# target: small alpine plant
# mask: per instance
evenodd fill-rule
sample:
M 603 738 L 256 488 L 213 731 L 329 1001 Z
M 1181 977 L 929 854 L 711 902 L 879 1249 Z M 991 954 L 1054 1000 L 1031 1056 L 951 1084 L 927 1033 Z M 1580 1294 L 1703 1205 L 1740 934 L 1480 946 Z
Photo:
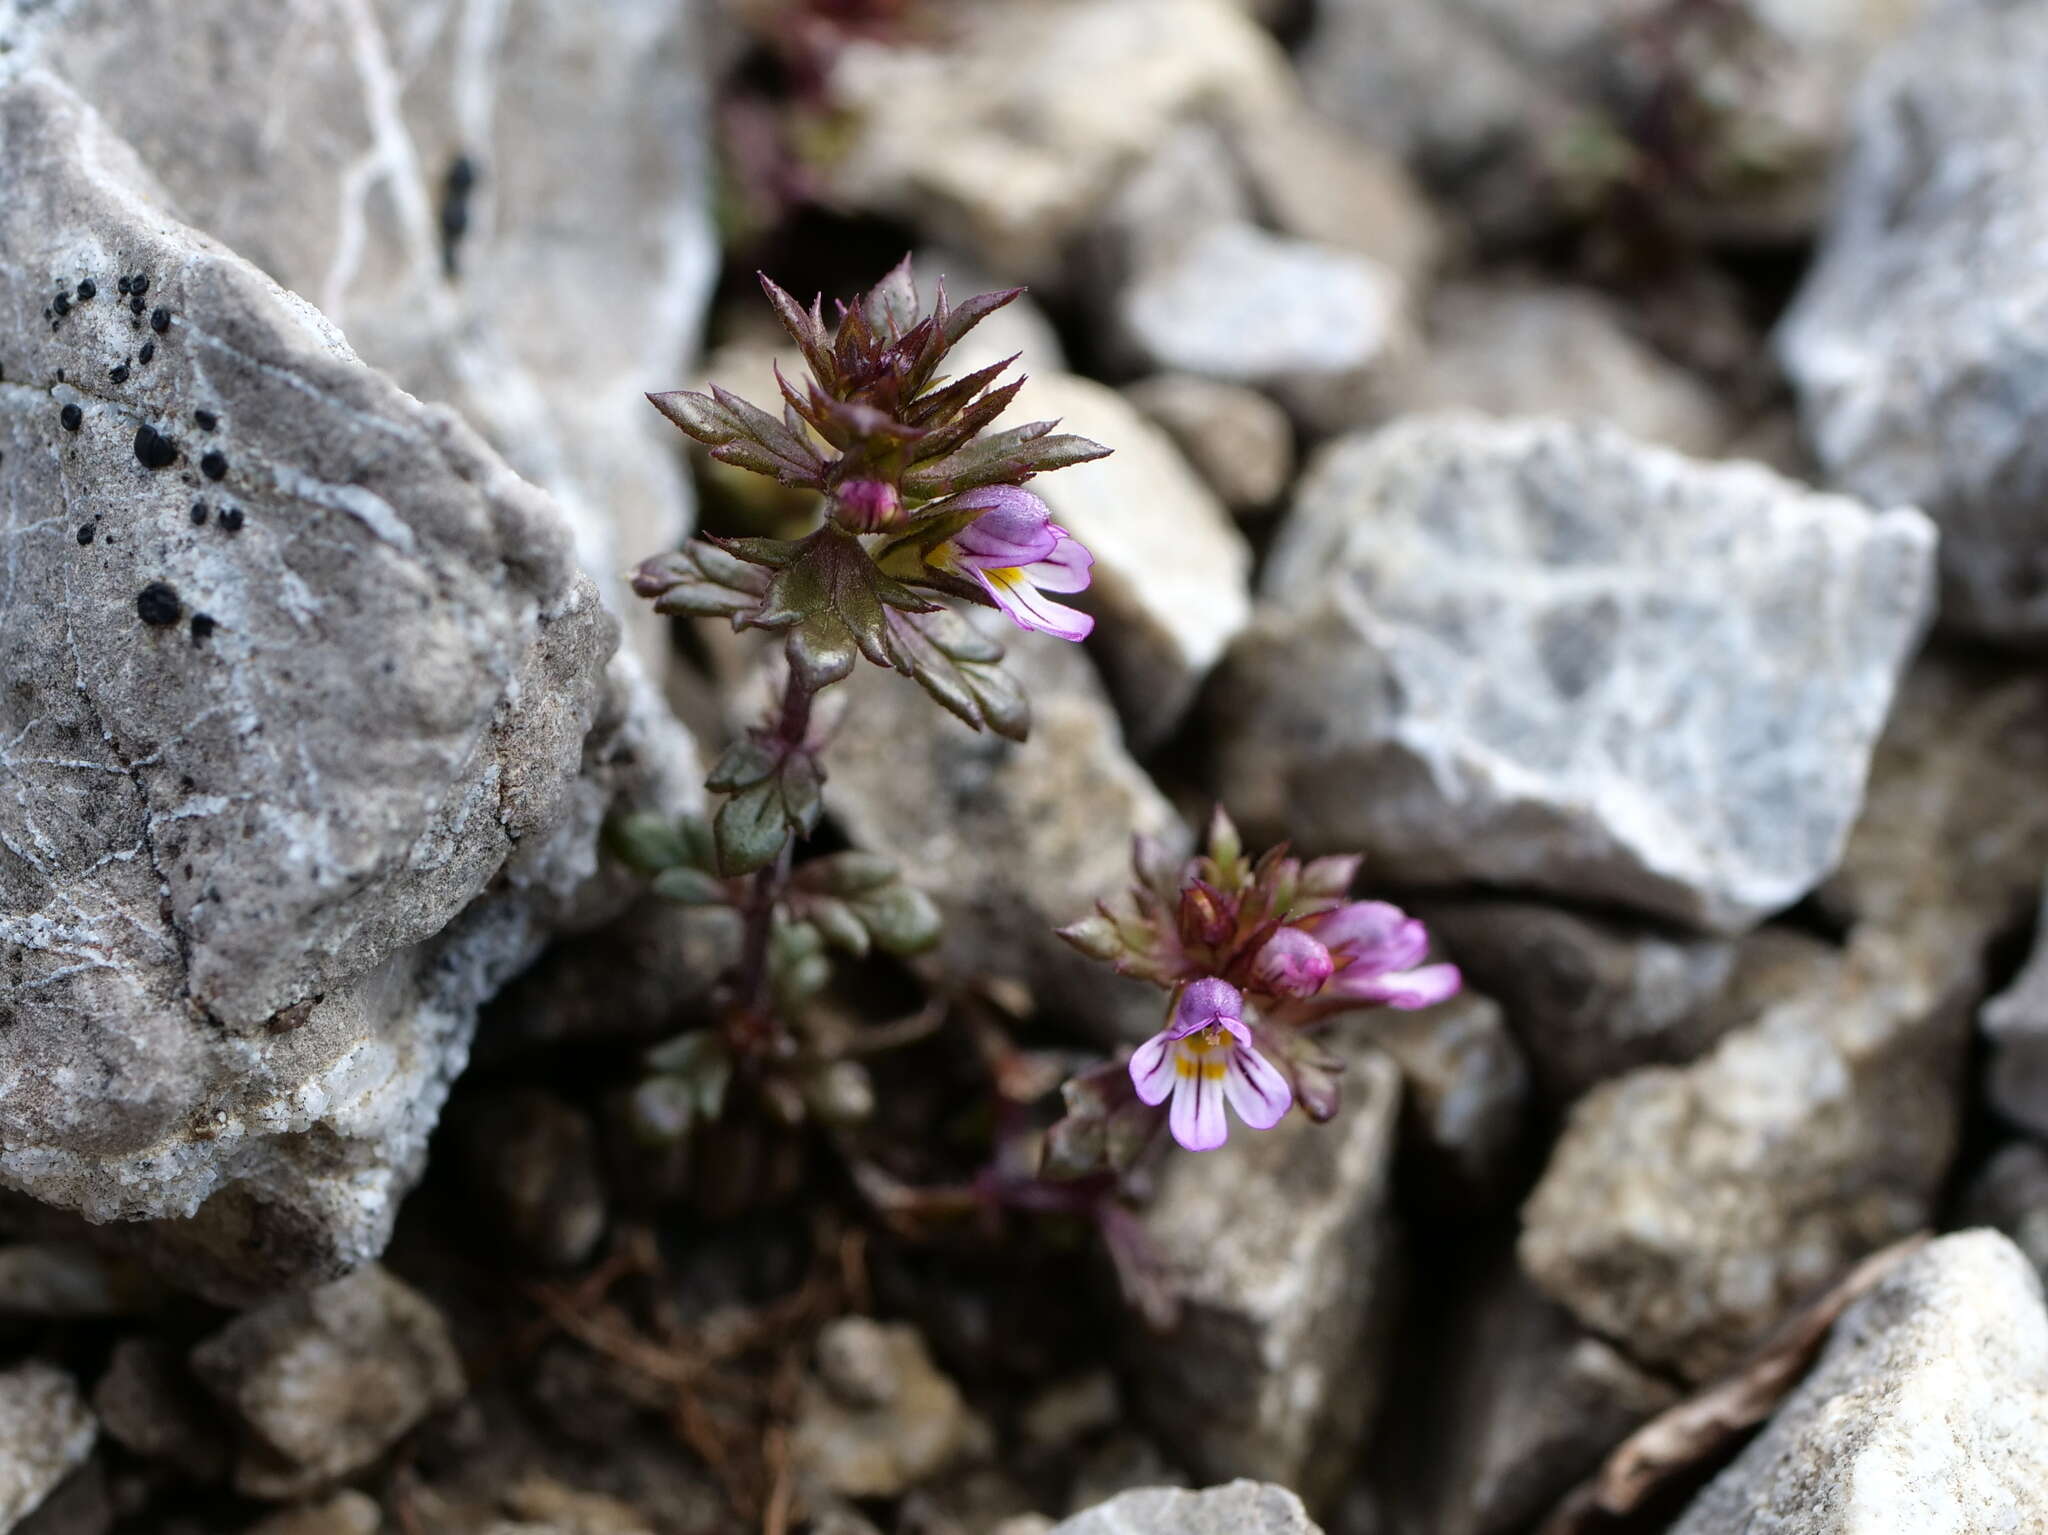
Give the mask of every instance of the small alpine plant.
M 1387 902 L 1347 898 L 1361 860 L 1353 855 L 1297 861 L 1282 846 L 1250 860 L 1229 817 L 1219 808 L 1211 820 L 1205 853 L 1180 861 L 1153 839 L 1139 838 L 1134 851 L 1135 883 L 1123 900 L 1060 932 L 1074 948 L 1167 991 L 1164 1026 L 1122 1064 L 1077 1077 L 1065 1089 L 1068 1113 L 1048 1134 L 1045 1166 L 1053 1175 L 1074 1176 L 1104 1165 L 1128 1169 L 1164 1124 L 1174 1140 L 1190 1151 L 1210 1151 L 1226 1143 L 1232 1114 L 1250 1130 L 1271 1129 L 1297 1101 L 1312 1119 L 1325 1122 L 1339 1110 L 1338 1062 L 1314 1038 L 1333 1016 L 1375 1006 L 1415 1010 L 1448 999 L 1462 984 L 1454 965 L 1425 963 L 1430 940 L 1422 923 Z
M 653 876 L 656 892 L 691 905 L 727 908 L 738 924 L 737 958 L 720 986 L 718 1029 L 687 1034 L 657 1049 L 635 1106 L 641 1128 L 670 1137 L 719 1114 L 729 1083 L 746 1076 L 787 1120 L 816 1109 L 852 1063 L 823 1058 L 803 1036 L 801 1014 L 830 977 L 825 948 L 909 954 L 937 940 L 938 913 L 882 859 L 852 851 L 796 862 L 796 847 L 817 828 L 825 772 L 812 703 L 864 660 L 906 675 L 968 727 L 1023 741 L 1030 727 L 1027 701 L 1001 667 L 1003 646 L 956 611 L 961 604 L 997 609 L 1019 628 L 1077 642 L 1093 627 L 1089 616 L 1053 599 L 1088 587 L 1093 558 L 1024 484 L 1038 474 L 1105 456 L 1109 449 L 1041 422 L 991 431 L 1025 380 L 1005 378 L 1016 357 L 952 378 L 941 370 L 953 346 L 1023 289 L 989 293 L 952 305 L 940 283 L 931 312 L 921 312 L 908 258 L 828 324 L 818 298 L 807 309 L 764 275 L 761 288 L 804 359 L 807 378 L 778 377 L 778 412 L 718 388 L 650 394 L 653 406 L 718 460 L 817 495 L 815 525 L 795 538 L 699 536 L 638 566 L 632 587 L 662 614 L 715 618 L 783 635 L 780 692 L 762 720 L 722 753 L 706 783 L 722 800 L 710 822 L 628 817 L 614 839 L 629 861 Z

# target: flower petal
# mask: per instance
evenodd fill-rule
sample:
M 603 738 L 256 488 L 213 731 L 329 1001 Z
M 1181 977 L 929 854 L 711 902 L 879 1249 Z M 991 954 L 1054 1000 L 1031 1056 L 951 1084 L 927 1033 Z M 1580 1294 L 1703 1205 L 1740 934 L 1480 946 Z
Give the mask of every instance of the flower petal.
M 1088 587 L 1092 579 L 1093 556 L 1081 543 L 1055 523 L 1049 529 L 1058 539 L 1052 552 L 1030 566 L 1027 574 L 1040 590 L 1064 593 L 1080 591 Z
M 1300 928 L 1288 926 L 1277 929 L 1259 950 L 1252 967 L 1254 980 L 1263 988 L 1280 996 L 1305 997 L 1315 994 L 1329 978 L 1334 968 L 1332 956 L 1323 944 Z
M 1463 981 L 1456 965 L 1440 963 L 1409 970 L 1370 976 L 1361 975 L 1357 982 L 1348 986 L 1344 984 L 1352 972 L 1342 972 L 1331 985 L 1330 993 L 1368 1002 L 1376 1002 L 1401 1010 L 1413 1010 L 1433 1005 L 1448 999 L 1460 990 Z
M 999 608 L 1021 628 L 1073 641 L 1085 639 L 1092 631 L 1095 620 L 1090 616 L 1046 599 L 1037 591 L 1024 571 L 1014 568 L 981 568 L 973 571 Z
M 1057 552 L 1060 536 L 1051 523 L 1051 510 L 1038 496 L 1014 486 L 987 486 L 964 492 L 947 504 L 957 510 L 981 509 L 982 515 L 951 539 L 951 547 L 960 564 L 970 569 L 1023 567 L 1043 560 Z
M 1169 1033 L 1161 1032 L 1140 1045 L 1129 1061 L 1129 1071 L 1133 1085 L 1140 1100 L 1148 1105 L 1156 1105 L 1164 1101 L 1173 1088 L 1176 1072 L 1174 1043 Z
M 1341 961 L 1348 961 L 1348 967 L 1375 974 L 1409 968 L 1426 956 L 1429 939 L 1424 925 L 1388 902 L 1366 901 L 1346 904 L 1320 918 L 1313 933 Z
M 1217 1149 L 1227 1141 L 1228 1132 L 1224 1103 L 1222 1060 L 1213 1058 L 1196 1062 L 1196 1070 L 1178 1078 L 1169 1115 L 1169 1129 L 1176 1141 L 1191 1152 Z
M 1292 1107 L 1293 1092 L 1283 1074 L 1253 1048 L 1241 1047 L 1232 1051 L 1224 1084 L 1224 1092 L 1231 1106 L 1248 1127 L 1259 1130 L 1271 1129 Z
M 1183 1038 L 1201 1029 L 1217 1025 L 1229 1026 L 1242 1018 L 1243 998 L 1234 986 L 1217 977 L 1204 977 L 1189 984 L 1183 991 L 1168 1031 L 1174 1038 Z M 1233 1034 L 1243 1034 L 1241 1029 L 1232 1029 Z

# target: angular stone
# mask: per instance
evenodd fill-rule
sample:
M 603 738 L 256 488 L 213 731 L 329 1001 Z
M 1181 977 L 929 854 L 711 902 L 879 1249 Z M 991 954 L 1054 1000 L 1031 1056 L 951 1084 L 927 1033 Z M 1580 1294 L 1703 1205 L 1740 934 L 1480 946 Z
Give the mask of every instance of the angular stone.
M 1360 255 L 1265 231 L 1247 222 L 1211 225 L 1138 273 L 1115 301 L 1114 321 L 1118 342 L 1140 369 L 1180 371 L 1266 389 L 1311 426 L 1324 432 L 1360 422 L 1372 414 L 1375 386 L 1410 342 L 1406 290 L 1395 274 Z
M 2028 338 L 2031 317 L 2048 299 L 2048 277 L 2037 254 L 2048 231 L 2047 104 L 2036 86 L 2048 64 L 2048 13 L 1998 0 L 1962 0 L 1936 8 L 1921 29 L 1898 42 L 1875 67 L 1856 114 L 1855 141 L 1825 245 L 1778 337 L 1779 355 L 1797 391 L 1806 434 L 1831 481 L 1869 499 L 1918 504 L 1941 524 L 1942 621 L 1979 636 L 2036 646 L 2048 639 L 2048 564 L 2042 560 L 2048 500 L 2048 379 Z
M 1986 1004 L 1981 1015 L 1982 1028 L 1993 1044 L 1987 1085 L 1990 1101 L 2001 1114 L 2035 1135 L 2048 1135 L 2048 940 L 2048 903 L 2044 907 L 2030 961 L 2009 987 Z
M 955 1385 L 934 1367 L 920 1335 L 909 1325 L 882 1325 L 864 1317 L 845 1317 L 827 1326 L 818 1342 L 818 1377 L 806 1381 L 790 1448 L 800 1478 L 831 1494 L 858 1498 L 895 1497 L 946 1468 L 983 1436 Z
M 1449 282 L 1431 297 L 1426 341 L 1385 386 L 1388 415 L 1459 408 L 1505 417 L 1540 415 L 1608 423 L 1645 441 L 1704 457 L 1718 456 L 1734 430 L 1727 414 L 1703 382 L 1654 352 L 1625 329 L 1617 307 L 1591 290 L 1512 278 Z
M 163 1462 L 191 1481 L 209 1483 L 224 1479 L 229 1468 L 232 1428 L 192 1375 L 176 1346 L 160 1338 L 129 1336 L 115 1344 L 106 1369 L 94 1387 L 92 1403 L 109 1438 L 144 1460 Z
M 1462 969 L 1469 984 L 1509 1000 L 1506 1012 L 1544 1099 L 1562 1108 L 1595 1084 L 1641 1065 L 1682 1063 L 1695 1058 L 1713 1043 L 1723 1019 L 1705 1005 L 1727 986 L 1739 947 L 1731 940 L 1697 937 L 1516 900 L 1480 900 L 1422 903 L 1419 912 Z
M 828 172 L 831 191 L 842 202 L 903 217 L 976 255 L 993 271 L 1022 280 L 1043 280 L 1057 271 L 1062 251 L 1125 173 L 1185 121 L 1231 117 L 1285 96 L 1288 67 L 1275 41 L 1227 0 L 1024 0 L 1020 3 L 959 9 L 940 42 L 907 46 L 900 40 L 853 43 L 841 49 L 827 80 L 830 99 L 848 114 L 849 139 Z
M 961 979 L 1005 981 L 1025 988 L 1048 1016 L 1102 1040 L 1142 1038 L 1159 1027 L 1163 995 L 1144 983 L 1115 976 L 1056 939 L 1052 929 L 1078 920 L 1128 883 L 1130 839 L 1141 833 L 1184 844 L 1188 833 L 1171 805 L 1126 753 L 1116 719 L 1086 657 L 1077 648 L 1043 636 L 1005 634 L 1008 667 L 1032 702 L 1030 741 L 1021 746 L 968 730 L 907 680 L 865 665 L 825 698 L 842 712 L 824 791 L 827 810 L 855 846 L 887 856 L 938 903 L 946 920 L 937 962 L 944 974 Z
M 2048 1150 L 2036 1142 L 2012 1141 L 1999 1150 L 1974 1179 L 1962 1204 L 1960 1224 L 1992 1226 L 2012 1239 L 2044 1281 L 2048 1283 Z
M 1313 1502 L 1338 1490 L 1377 1413 L 1384 1382 L 1384 1346 L 1400 1279 L 1390 1175 L 1401 1096 L 1399 1069 L 1386 1057 L 1366 1049 L 1350 1055 L 1338 1117 L 1322 1126 L 1295 1112 L 1269 1133 L 1237 1133 L 1219 1152 L 1171 1155 L 1162 1169 L 1157 1196 L 1142 1214 L 1143 1228 L 1175 1279 L 1183 1313 L 1175 1330 L 1158 1336 L 1132 1328 L 1132 1376 L 1138 1406 L 1160 1439 L 1199 1477 L 1260 1476 L 1298 1488 Z
M 66 1242 L 27 1242 L 0 1247 L 0 1317 L 32 1317 L 52 1320 L 101 1319 L 146 1313 L 162 1306 L 167 1292 L 135 1264 L 127 1263 L 81 1244 Z
M 1642 1067 L 1581 1097 L 1523 1214 L 1520 1260 L 1536 1283 L 1590 1329 L 1616 1340 L 1638 1360 L 1702 1381 L 1728 1366 L 1803 1297 L 1820 1289 L 1857 1258 L 1927 1223 L 1955 1150 L 1972 978 L 1904 940 L 1866 928 L 1843 954 L 1811 939 L 1778 958 L 1759 1016 L 1690 1067 Z
M 207 1388 L 241 1418 L 250 1432 L 235 1470 L 236 1489 L 248 1496 L 283 1500 L 298 1497 L 368 1466 L 430 1412 L 450 1405 L 464 1394 L 464 1376 L 442 1316 L 428 1301 L 374 1264 L 339 1281 L 274 1301 L 244 1314 L 194 1348 L 190 1364 Z
M 1416 418 L 1330 445 L 1310 468 L 1262 578 L 1262 607 L 1213 689 L 1224 800 L 1256 836 L 1283 832 L 1305 850 L 1364 849 L 1382 877 L 1424 882 L 1473 879 L 1620 903 L 1711 929 L 1739 930 L 1800 898 L 1841 856 L 1878 729 L 1929 611 L 1933 528 L 1908 508 L 1875 515 L 1854 501 L 1809 492 L 1753 464 L 1700 464 L 1602 427 L 1546 421 L 1493 422 L 1456 414 Z
M 688 769 L 656 736 L 640 679 L 605 667 L 616 637 L 555 510 L 445 410 L 424 406 L 360 364 L 321 316 L 161 210 L 132 154 L 48 74 L 15 69 L 0 92 L 0 313 L 32 315 L 53 282 L 94 275 L 110 301 L 120 273 L 147 271 L 152 299 L 174 315 L 140 384 L 100 392 L 100 361 L 133 345 L 123 309 L 80 303 L 56 326 L 9 333 L 0 401 L 0 481 L 15 518 L 7 634 L 9 777 L 0 917 L 19 957 L 0 1072 L 15 1085 L 0 1110 L 0 1180 L 97 1221 L 204 1216 L 153 1232 L 155 1257 L 226 1298 L 343 1269 L 378 1252 L 467 1041 L 475 1008 L 577 903 L 596 865 L 595 831 L 617 793 Z M 187 469 L 149 471 L 130 448 L 138 423 L 157 425 Z
M 1403 1132 L 1418 1180 L 1431 1210 L 1468 1212 L 1488 1206 L 1522 1176 L 1523 1140 L 1530 1095 L 1530 1074 L 1524 1053 L 1506 1026 L 1500 1004 L 1468 986 L 1450 1001 L 1412 1012 L 1380 1010 L 1360 1020 L 1359 1033 L 1394 1059 L 1404 1073 Z
M 1185 712 L 1203 679 L 1250 619 L 1250 548 L 1223 508 L 1191 470 L 1170 439 L 1113 390 L 1076 374 L 1034 376 L 997 427 L 1048 419 L 1114 449 L 1109 457 L 1035 478 L 1029 486 L 1094 556 L 1093 585 L 1072 601 L 1099 617 L 1091 651 L 1102 658 L 1105 677 L 1133 743 L 1142 751 L 1164 740 Z
M 1508 1262 L 1486 1276 L 1469 1311 L 1455 1313 L 1449 1357 L 1432 1362 L 1429 1374 L 1436 1391 L 1411 1448 L 1392 1457 L 1400 1490 L 1398 1527 L 1442 1535 L 1504 1535 L 1529 1528 L 1636 1426 L 1678 1400 L 1671 1384 L 1642 1370 L 1609 1344 L 1580 1331 L 1563 1311 L 1546 1300 Z
M 453 404 L 520 473 L 550 491 L 570 522 L 579 558 L 657 676 L 667 666 L 667 623 L 626 596 L 621 575 L 638 559 L 677 543 L 691 519 L 690 491 L 667 424 L 645 405 L 641 391 L 676 385 L 717 271 L 706 132 L 708 96 L 694 0 L 620 0 L 599 28 L 570 0 L 542 0 L 485 13 L 392 0 L 291 9 L 240 0 L 87 0 L 25 21 L 12 42 L 74 85 L 133 145 L 181 215 L 323 310 L 362 356 L 421 399 Z M 105 308 L 119 303 L 111 273 L 98 285 Z M 291 131 L 278 131 L 277 103 L 291 103 Z
M 1266 396 L 1247 387 L 1189 374 L 1158 374 L 1125 388 L 1125 397 L 1172 438 L 1186 458 L 1228 508 L 1241 516 L 1269 511 L 1287 487 L 1294 469 L 1293 431 L 1284 412 Z
M 1055 1526 L 1051 1535 L 1321 1535 L 1319 1527 L 1310 1520 L 1300 1498 L 1282 1487 L 1242 1479 L 1197 1492 L 1173 1488 L 1148 1488 L 1128 1492 Z
M 1940 1239 L 1905 1262 L 1837 1321 L 1822 1357 L 1765 1428 L 1672 1526 L 1673 1535 L 1845 1535 L 1865 1531 L 2023 1531 L 2048 1527 L 2048 1318 L 2039 1281 L 2010 1242 L 1993 1232 L 1973 1231 Z
M 53 1366 L 33 1361 L 0 1371 L 0 1529 L 9 1529 L 37 1508 L 90 1454 L 98 1432 L 96 1422 L 71 1376 Z

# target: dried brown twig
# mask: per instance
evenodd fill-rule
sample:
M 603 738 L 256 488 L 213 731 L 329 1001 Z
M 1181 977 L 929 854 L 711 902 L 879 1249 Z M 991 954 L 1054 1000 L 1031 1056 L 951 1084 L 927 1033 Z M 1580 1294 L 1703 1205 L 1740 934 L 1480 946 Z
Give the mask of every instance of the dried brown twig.
M 1541 1528 L 1538 1535 L 1594 1535 L 1645 1509 L 1657 1495 L 1706 1468 L 1741 1436 L 1765 1421 L 1807 1372 L 1831 1328 L 1842 1312 L 1931 1239 L 1925 1231 L 1904 1239 L 1864 1259 L 1826 1291 L 1782 1323 L 1758 1349 L 1728 1373 L 1642 1425 L 1610 1454 L 1598 1472 L 1568 1495 Z

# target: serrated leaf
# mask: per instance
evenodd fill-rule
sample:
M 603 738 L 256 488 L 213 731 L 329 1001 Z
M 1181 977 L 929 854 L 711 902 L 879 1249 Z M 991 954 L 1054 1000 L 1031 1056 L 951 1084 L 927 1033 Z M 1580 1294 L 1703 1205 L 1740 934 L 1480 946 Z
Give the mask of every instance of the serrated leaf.
M 821 612 L 792 628 L 785 643 L 785 652 L 792 671 L 800 684 L 809 691 L 816 692 L 846 677 L 852 670 L 859 652 L 852 636 L 834 612 Z
M 913 400 L 906 414 L 908 420 L 918 426 L 933 426 L 949 420 L 954 413 L 964 408 L 985 388 L 989 386 L 1021 357 L 1021 352 L 955 380 L 945 382 Z
M 1105 457 L 1112 450 L 1073 434 L 1051 434 L 1051 422 L 1040 422 L 1002 432 L 967 444 L 944 457 L 914 466 L 900 479 L 904 492 L 932 498 L 990 484 L 1020 483 L 1037 474 Z
M 752 873 L 770 865 L 781 852 L 788 835 L 779 784 L 771 777 L 725 800 L 714 821 L 714 835 L 719 871 L 728 878 Z
M 776 772 L 781 759 L 776 751 L 758 741 L 749 738 L 736 741 L 726 748 L 706 779 L 706 787 L 716 793 L 732 793 L 759 782 Z
M 635 571 L 632 584 L 637 595 L 653 599 L 656 611 L 664 614 L 735 618 L 758 609 L 771 581 L 766 571 L 741 561 L 703 541 L 694 540 L 683 548 L 644 561 Z
M 1099 913 L 1056 930 L 1056 935 L 1089 958 L 1104 962 L 1113 962 L 1125 953 L 1125 945 L 1115 923 Z
M 946 306 L 940 309 L 940 330 L 947 348 L 956 344 L 986 317 L 1022 296 L 1027 291 L 1023 286 L 974 296 L 956 307 Z
M 920 308 L 912 270 L 912 256 L 907 254 L 866 293 L 862 305 L 867 322 L 880 334 L 900 337 L 909 332 L 918 321 Z
M 806 363 L 821 384 L 831 388 L 838 377 L 833 361 L 829 337 L 816 298 L 808 312 L 789 294 L 764 274 L 757 274 L 758 280 L 782 324 L 805 358 Z
M 713 876 L 701 870 L 688 867 L 673 867 L 655 876 L 651 888 L 656 895 L 679 904 L 697 906 L 726 904 L 727 894 L 724 884 Z
M 953 419 L 932 427 L 927 435 L 917 441 L 911 455 L 913 461 L 924 462 L 936 460 L 962 446 L 993 422 L 1006 410 L 1021 390 L 1027 379 L 1020 377 L 966 406 Z
M 998 665 L 1003 653 L 1000 644 L 975 630 L 956 614 L 944 609 L 921 615 L 890 613 L 888 631 L 891 661 L 899 671 L 917 681 L 933 699 L 974 729 L 987 728 L 1015 742 L 1025 740 L 1029 727 L 1028 701 Z

